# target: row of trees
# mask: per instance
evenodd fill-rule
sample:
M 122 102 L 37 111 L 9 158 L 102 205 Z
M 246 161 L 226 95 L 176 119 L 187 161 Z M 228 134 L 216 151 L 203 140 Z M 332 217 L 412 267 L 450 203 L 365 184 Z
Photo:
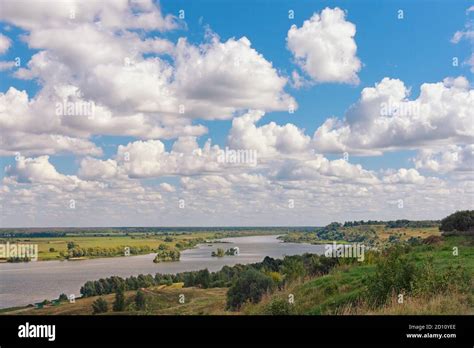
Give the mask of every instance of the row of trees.
M 60 256 L 66 258 L 79 257 L 92 256 L 96 257 L 101 256 L 111 256 L 124 255 L 126 248 L 130 253 L 132 255 L 136 255 L 150 253 L 154 250 L 151 247 L 146 245 L 142 246 L 120 246 L 108 248 L 96 247 L 85 248 L 81 248 L 77 243 L 73 241 L 69 241 L 67 244 L 67 253 L 60 252 Z
M 96 281 L 88 281 L 81 287 L 80 292 L 83 297 L 103 295 L 117 292 L 121 289 L 126 290 L 135 290 L 148 287 L 155 285 L 167 284 L 171 284 L 172 280 L 171 276 L 167 279 L 158 274 L 154 277 L 151 275 L 146 275 L 140 274 L 138 277 L 132 276 L 125 279 L 117 276 L 113 276 L 108 278 L 102 278 Z
M 227 302 L 227 307 L 232 310 L 238 309 L 244 303 L 248 301 L 255 302 L 260 300 L 264 293 L 272 291 L 277 288 L 281 288 L 284 284 L 303 277 L 325 274 L 338 263 L 338 258 L 329 258 L 312 254 L 287 256 L 283 259 L 274 259 L 267 256 L 262 262 L 246 265 L 224 266 L 220 271 L 210 272 L 206 269 L 198 271 L 183 272 L 174 275 L 157 273 L 155 276 L 147 275 L 132 276 L 124 279 L 116 276 L 95 281 L 87 281 L 80 290 L 83 297 L 95 296 L 131 290 L 136 290 L 156 285 L 170 285 L 174 283 L 183 282 L 185 287 L 211 288 L 216 287 L 229 287 Z
M 364 225 L 383 225 L 386 223 L 382 221 L 372 220 L 363 221 L 365 220 L 359 220 L 361 221 L 346 221 L 343 225 L 343 227 L 352 227 Z
M 363 242 L 367 244 L 372 244 L 376 238 L 376 234 L 374 229 L 370 227 L 362 227 L 361 229 L 353 230 L 345 228 L 341 223 L 334 222 L 322 228 L 318 228 L 316 231 L 316 235 L 318 239 L 323 240 L 344 240 L 350 242 L 359 243 Z
M 27 256 L 22 257 L 16 256 L 14 257 L 7 258 L 7 262 L 12 263 L 29 262 L 32 260 Z
M 65 237 L 67 233 L 63 232 L 25 232 L 19 231 L 20 232 L 11 231 L 0 231 L 0 237 L 5 238 L 22 238 L 20 239 L 29 238 L 50 238 Z
M 66 254 L 61 251 L 60 255 L 66 258 L 80 257 L 91 256 L 97 257 L 102 256 L 106 257 L 122 255 L 123 256 L 125 252 L 125 246 L 120 246 L 112 248 L 103 248 L 99 247 L 87 248 L 82 248 L 78 246 L 74 246 L 73 248 L 68 249 Z M 154 250 L 148 246 L 136 246 L 134 247 L 128 247 L 131 255 L 136 255 L 150 253 Z
M 363 221 L 365 220 L 355 221 L 346 221 L 343 225 L 343 227 L 352 227 L 364 225 L 384 225 L 389 228 L 422 228 L 435 227 L 439 225 L 439 220 L 431 220 L 413 221 L 405 219 L 398 219 L 400 220 L 383 221 L 371 220 Z
M 181 250 L 194 247 L 195 245 L 204 241 L 203 237 L 189 240 L 185 239 L 175 244 L 176 248 L 172 248 L 164 244 L 160 244 L 156 249 L 147 245 L 139 246 L 121 246 L 109 248 L 94 247 L 88 248 L 83 248 L 73 241 L 67 242 L 67 252 L 60 252 L 60 256 L 64 258 L 70 258 L 85 257 L 89 256 L 94 257 L 100 257 L 123 256 L 125 252 L 125 247 L 129 251 L 130 255 L 137 255 L 150 253 L 156 251 L 157 255 L 154 262 L 173 261 L 179 260 L 180 256 L 179 250 Z M 175 240 L 169 236 L 164 239 L 165 242 L 172 242 Z
M 334 222 L 322 228 L 317 228 L 316 233 L 317 237 L 322 240 L 340 240 L 344 239 L 345 234 L 341 231 L 342 225 L 342 224 L 335 222 Z
M 435 227 L 439 226 L 440 221 L 434 220 L 410 221 L 411 220 L 402 219 L 401 220 L 389 221 L 385 224 L 389 228 L 424 228 Z
M 115 300 L 112 307 L 113 311 L 118 312 L 124 311 L 127 306 L 127 302 L 125 296 L 124 289 L 120 289 L 116 293 Z M 108 311 L 108 302 L 102 297 L 100 297 L 92 303 L 92 308 L 94 314 L 104 313 Z M 140 310 L 146 310 L 146 298 L 144 293 L 140 288 L 137 292 L 133 299 L 134 305 L 135 305 L 135 309 Z

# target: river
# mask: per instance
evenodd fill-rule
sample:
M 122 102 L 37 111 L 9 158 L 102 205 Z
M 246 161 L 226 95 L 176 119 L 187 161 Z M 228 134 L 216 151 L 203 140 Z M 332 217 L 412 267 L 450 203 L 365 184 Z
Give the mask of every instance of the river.
M 78 298 L 80 287 L 87 281 L 114 276 L 128 277 L 132 275 L 161 273 L 166 274 L 172 274 L 187 271 L 199 270 L 207 268 L 210 272 L 219 270 L 225 265 L 246 264 L 262 261 L 266 255 L 275 258 L 281 258 L 286 255 L 292 255 L 308 253 L 324 254 L 324 246 L 307 244 L 291 243 L 283 243 L 274 235 L 270 236 L 256 236 L 229 238 L 220 239 L 228 243 L 199 244 L 196 248 L 183 251 L 179 262 L 152 263 L 155 254 L 123 257 L 103 258 L 75 261 L 46 261 L 23 263 L 6 263 L 0 264 L 0 308 L 19 306 L 56 298 L 62 293 L 73 294 Z M 241 253 L 237 256 L 211 257 L 211 253 L 219 247 L 226 249 L 235 246 L 239 247 Z

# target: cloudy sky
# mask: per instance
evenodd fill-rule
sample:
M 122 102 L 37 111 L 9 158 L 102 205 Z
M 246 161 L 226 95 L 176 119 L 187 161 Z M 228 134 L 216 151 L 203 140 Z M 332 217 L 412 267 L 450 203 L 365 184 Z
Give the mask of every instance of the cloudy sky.
M 469 1 L 356 1 L 272 1 L 200 1 L 168 0 L 52 1 L 0 0 L 0 181 L 1 227 L 72 226 L 196 226 L 323 225 L 332 221 L 371 219 L 439 219 L 458 209 L 474 209 L 474 92 L 471 85 L 474 69 L 474 8 Z

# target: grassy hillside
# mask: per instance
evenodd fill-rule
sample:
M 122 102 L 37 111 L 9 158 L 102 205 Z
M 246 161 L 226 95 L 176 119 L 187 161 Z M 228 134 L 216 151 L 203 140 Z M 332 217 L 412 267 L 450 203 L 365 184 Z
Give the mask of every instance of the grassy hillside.
M 362 242 L 368 245 L 377 246 L 381 246 L 394 241 L 407 241 L 411 238 L 425 238 L 432 235 L 437 236 L 442 235 L 438 227 L 408 227 L 392 228 L 384 224 L 373 225 L 343 226 L 333 226 L 329 225 L 323 228 L 318 228 L 314 231 L 310 232 L 295 231 L 286 234 L 279 238 L 286 242 L 306 243 L 317 244 L 323 244 L 335 241 L 339 243 L 354 242 Z
M 268 314 L 289 314 L 310 315 L 333 314 L 337 315 L 354 314 L 474 314 L 474 239 L 466 236 L 447 236 L 426 238 L 423 243 L 413 246 L 404 246 L 395 266 L 403 271 L 411 265 L 414 271 L 410 282 L 415 284 L 412 291 L 404 291 L 403 303 L 398 302 L 398 292 L 394 291 L 384 303 L 375 306 L 369 301 L 368 288 L 373 283 L 378 270 L 379 265 L 390 259 L 391 252 L 368 252 L 364 262 L 355 262 L 341 259 L 338 265 L 331 269 L 328 274 L 299 277 L 286 282 L 280 282 L 279 286 L 268 292 L 256 303 L 245 303 L 240 309 L 231 311 L 226 307 L 228 287 L 220 287 L 204 289 L 197 287 L 183 287 L 183 283 L 175 283 L 170 286 L 162 285 L 149 287 L 143 290 L 146 302 L 146 310 L 137 310 L 134 301 L 137 291 L 125 291 L 126 306 L 123 312 L 112 312 L 111 308 L 115 298 L 115 294 L 102 295 L 109 307 L 107 314 L 148 315 L 190 315 L 203 314 L 207 315 L 224 314 L 237 315 Z M 29 308 L 13 309 L 3 314 L 36 314 L 43 315 L 66 314 L 92 314 L 92 304 L 98 296 L 76 299 L 76 304 L 65 303 L 40 309 Z M 382 277 L 382 282 L 400 276 L 397 268 L 394 274 Z M 284 280 L 287 276 L 284 266 L 280 271 Z M 182 293 L 185 297 L 184 303 L 179 303 L 179 297 Z M 261 271 L 274 276 L 276 272 L 269 273 L 262 268 Z M 388 272 L 392 266 L 388 263 Z M 455 250 L 459 253 L 456 257 Z
M 403 303 L 398 303 L 395 293 L 386 304 L 375 308 L 368 303 L 365 298 L 366 284 L 364 280 L 375 272 L 376 265 L 370 261 L 348 265 L 340 265 L 324 276 L 293 283 L 285 289 L 266 296 L 257 304 L 246 304 L 241 311 L 246 314 L 378 314 L 474 314 L 474 238 L 450 236 L 445 238 L 434 244 L 425 244 L 414 247 L 406 255 L 408 260 L 412 261 L 421 269 L 427 262 L 433 265 L 433 273 L 441 274 L 450 268 L 462 267 L 470 278 L 470 289 L 462 292 L 455 291 L 442 293 L 408 294 L 404 295 Z M 294 296 L 294 305 L 287 305 L 290 294 Z M 453 247 L 458 247 L 459 255 L 453 256 Z
M 223 314 L 225 306 L 227 289 L 223 288 L 202 289 L 196 288 L 182 288 L 182 284 L 178 283 L 171 286 L 158 286 L 144 289 L 147 304 L 145 310 L 137 310 L 134 305 L 135 291 L 129 291 L 125 292 L 125 296 L 127 305 L 126 310 L 122 312 L 113 312 L 112 307 L 115 297 L 115 293 L 101 296 L 108 304 L 109 311 L 103 315 L 117 314 L 138 315 L 193 315 L 198 314 L 202 315 Z M 93 314 L 92 303 L 99 297 L 89 297 L 77 299 L 75 303 L 64 302 L 56 306 L 51 306 L 40 309 L 36 309 L 31 307 L 18 309 L 18 308 L 3 313 L 3 314 L 40 315 L 86 315 Z M 184 295 L 184 303 L 179 303 L 180 295 Z

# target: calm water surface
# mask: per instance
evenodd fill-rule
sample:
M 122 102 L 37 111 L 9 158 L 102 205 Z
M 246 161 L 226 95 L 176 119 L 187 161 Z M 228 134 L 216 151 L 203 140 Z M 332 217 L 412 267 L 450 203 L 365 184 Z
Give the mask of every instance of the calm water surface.
M 206 268 L 210 271 L 217 271 L 225 265 L 245 264 L 262 261 L 266 255 L 275 258 L 281 258 L 286 255 L 292 255 L 308 253 L 324 254 L 324 246 L 318 245 L 291 243 L 283 243 L 274 236 L 251 236 L 249 237 L 225 238 L 220 240 L 230 243 L 201 244 L 194 249 L 185 250 L 181 254 L 180 261 L 155 264 L 153 261 L 155 254 L 123 257 L 93 259 L 80 261 L 47 261 L 24 263 L 0 263 L 0 308 L 24 305 L 44 300 L 57 298 L 61 293 L 72 294 L 79 298 L 79 289 L 86 281 L 113 276 L 128 277 L 132 275 L 161 273 L 168 274 L 204 269 Z M 240 249 L 240 256 L 211 257 L 211 253 L 219 247 L 226 249 L 237 245 Z

